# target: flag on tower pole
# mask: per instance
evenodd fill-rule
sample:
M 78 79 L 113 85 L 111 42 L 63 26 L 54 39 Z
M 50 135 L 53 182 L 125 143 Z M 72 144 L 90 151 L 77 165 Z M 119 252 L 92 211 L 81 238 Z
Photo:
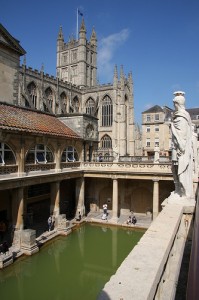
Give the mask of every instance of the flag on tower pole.
M 77 7 L 77 22 L 76 35 L 76 40 L 78 40 L 78 16 L 80 15 L 82 18 L 83 14 Z
M 83 14 L 78 8 L 78 14 L 81 16 L 83 16 Z

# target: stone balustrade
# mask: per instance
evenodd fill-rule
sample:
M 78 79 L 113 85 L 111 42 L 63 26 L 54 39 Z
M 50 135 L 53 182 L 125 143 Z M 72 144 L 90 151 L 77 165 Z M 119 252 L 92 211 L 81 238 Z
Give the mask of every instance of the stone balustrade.
M 55 172 L 56 174 L 70 171 L 71 173 L 73 169 L 79 169 L 80 171 L 91 172 L 89 171 L 101 172 L 105 171 L 116 172 L 122 172 L 140 174 L 160 174 L 165 175 L 163 174 L 172 175 L 171 168 L 171 163 L 159 163 L 159 164 L 139 162 L 66 162 L 61 164 L 61 169 L 57 170 L 55 163 L 41 164 L 25 164 L 25 172 L 21 174 L 18 174 L 18 165 L 6 166 L 0 166 L 0 180 L 3 179 L 7 178 L 19 177 L 17 178 L 29 176 L 32 174 L 36 173 L 41 175 L 50 173 Z
M 171 163 L 159 163 L 161 164 L 134 162 L 85 162 L 81 164 L 81 168 L 85 171 L 89 171 L 94 170 L 92 171 L 98 170 L 99 172 L 102 171 L 110 171 L 117 172 L 115 171 L 121 172 L 119 171 L 126 172 L 140 173 L 155 174 L 153 173 L 162 174 L 172 174 L 171 167 Z

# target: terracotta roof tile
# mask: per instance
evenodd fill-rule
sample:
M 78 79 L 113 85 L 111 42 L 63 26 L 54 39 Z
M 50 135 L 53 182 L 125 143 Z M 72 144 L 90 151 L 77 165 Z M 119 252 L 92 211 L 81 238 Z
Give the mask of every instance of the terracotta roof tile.
M 4 103 L 0 103 L 0 128 L 3 129 L 20 131 L 33 133 L 36 134 L 41 134 L 55 136 L 78 139 L 82 138 L 76 134 L 73 130 L 68 127 L 53 115 L 47 114 L 42 112 L 10 105 Z

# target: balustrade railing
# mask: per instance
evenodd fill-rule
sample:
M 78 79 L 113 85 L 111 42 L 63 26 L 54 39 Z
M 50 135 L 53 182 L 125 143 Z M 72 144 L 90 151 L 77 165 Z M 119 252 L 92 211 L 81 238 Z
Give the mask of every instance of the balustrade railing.
M 171 174 L 171 163 L 163 163 L 155 164 L 152 162 L 147 161 L 147 162 L 136 161 L 128 162 L 97 162 L 91 161 L 93 162 L 84 162 L 62 162 L 60 166 L 60 170 L 56 170 L 56 163 L 26 164 L 24 170 L 23 177 L 32 173 L 37 172 L 47 172 L 53 171 L 57 173 L 71 170 L 75 169 L 79 169 L 85 171 L 91 171 L 91 170 L 100 172 L 105 171 L 119 171 L 123 172 L 146 173 L 153 173 Z M 0 176 L 4 175 L 13 177 L 13 174 L 20 178 L 20 174 L 18 174 L 18 165 L 4 165 L 0 167 Z
M 0 167 L 0 175 L 4 175 L 17 173 L 18 171 L 18 165 L 3 165 L 1 166 Z
M 25 167 L 25 173 L 29 173 L 35 171 L 48 171 L 54 169 L 55 169 L 55 163 L 47 163 L 45 164 L 42 163 L 38 164 L 26 164 Z

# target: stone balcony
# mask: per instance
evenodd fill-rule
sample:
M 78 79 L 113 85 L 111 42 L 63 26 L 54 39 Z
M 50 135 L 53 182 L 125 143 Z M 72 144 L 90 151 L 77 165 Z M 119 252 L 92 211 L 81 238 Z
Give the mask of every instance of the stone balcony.
M 38 177 L 55 176 L 60 180 L 64 179 L 67 174 L 77 176 L 83 173 L 88 176 L 94 177 L 99 176 L 110 176 L 115 175 L 121 177 L 136 179 L 151 179 L 155 177 L 161 180 L 172 180 L 171 163 L 163 163 L 155 164 L 151 162 L 69 162 L 65 163 L 61 163 L 60 169 L 56 169 L 55 163 L 45 164 L 29 164 L 25 165 L 25 169 L 23 173 L 18 173 L 18 165 L 6 166 L 0 166 L 0 185 L 7 181 L 22 180 L 34 178 Z

